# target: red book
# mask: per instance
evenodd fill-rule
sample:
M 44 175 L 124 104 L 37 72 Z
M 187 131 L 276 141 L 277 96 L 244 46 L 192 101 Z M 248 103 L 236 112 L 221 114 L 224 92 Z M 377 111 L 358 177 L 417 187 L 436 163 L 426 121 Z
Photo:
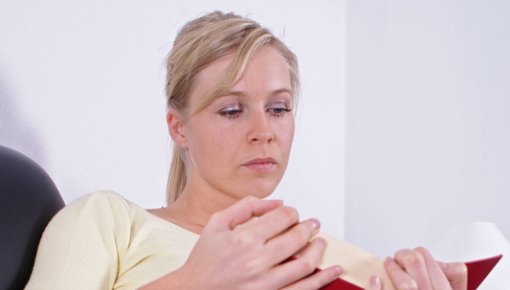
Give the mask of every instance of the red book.
M 343 241 L 337 240 L 324 234 L 318 234 L 326 240 L 327 244 L 322 263 L 320 268 L 325 268 L 334 265 L 341 265 L 345 271 L 340 277 L 321 289 L 322 290 L 362 290 L 367 287 L 370 277 L 375 275 L 381 278 L 384 290 L 394 290 L 391 282 L 384 269 L 383 261 L 357 247 Z M 502 255 L 469 262 L 465 263 L 468 269 L 468 290 L 475 290 L 483 281 L 496 264 L 501 259 Z

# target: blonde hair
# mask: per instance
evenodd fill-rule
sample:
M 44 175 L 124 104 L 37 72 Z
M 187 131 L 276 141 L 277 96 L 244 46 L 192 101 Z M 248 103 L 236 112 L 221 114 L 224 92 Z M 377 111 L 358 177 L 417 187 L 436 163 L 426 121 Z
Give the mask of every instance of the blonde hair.
M 230 13 L 216 11 L 205 15 L 189 22 L 181 29 L 175 40 L 167 61 L 167 76 L 166 91 L 168 107 L 181 112 L 187 109 L 191 85 L 197 73 L 215 61 L 231 53 L 235 56 L 226 72 L 215 87 L 190 114 L 194 114 L 199 112 L 220 96 L 240 78 L 250 58 L 256 50 L 263 46 L 268 45 L 278 50 L 288 63 L 291 84 L 294 97 L 299 93 L 299 83 L 297 59 L 293 52 L 267 29 L 262 27 L 256 21 Z M 167 189 L 167 202 L 176 201 L 183 190 L 187 182 L 184 162 L 180 147 L 174 143 L 171 168 L 169 174 Z

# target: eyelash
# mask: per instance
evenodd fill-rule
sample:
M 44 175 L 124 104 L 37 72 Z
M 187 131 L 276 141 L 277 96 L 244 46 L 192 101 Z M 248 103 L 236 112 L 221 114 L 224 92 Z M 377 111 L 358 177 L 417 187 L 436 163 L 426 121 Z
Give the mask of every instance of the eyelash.
M 280 107 L 270 108 L 268 109 L 273 111 L 272 114 L 273 115 L 277 117 L 282 117 L 287 113 L 291 112 L 293 110 L 291 109 L 290 109 L 285 106 L 286 107 Z
M 242 111 L 242 109 L 234 108 L 226 108 L 228 109 L 224 109 L 220 111 L 219 110 L 219 115 L 228 119 L 233 119 L 237 118 Z
M 242 107 L 237 107 L 233 108 L 229 108 L 223 109 L 218 112 L 219 115 L 228 119 L 234 119 L 238 118 L 243 111 Z M 281 107 L 276 106 L 271 108 L 271 107 L 266 109 L 266 112 L 270 112 L 272 116 L 279 118 L 292 111 L 293 110 L 289 108 L 285 105 Z

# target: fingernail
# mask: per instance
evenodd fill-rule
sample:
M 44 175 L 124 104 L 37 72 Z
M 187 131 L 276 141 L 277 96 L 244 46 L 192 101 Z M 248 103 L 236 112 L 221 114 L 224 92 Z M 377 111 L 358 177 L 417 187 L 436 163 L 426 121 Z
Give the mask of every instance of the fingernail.
M 370 282 L 371 288 L 375 290 L 376 289 L 380 289 L 381 287 L 381 281 L 379 277 L 377 276 L 373 276 L 372 278 L 371 276 Z
M 326 241 L 322 238 L 320 237 L 318 237 L 314 239 L 317 243 L 319 243 L 323 246 L 324 246 L 326 245 Z
M 313 218 L 309 220 L 309 222 L 311 226 L 312 231 L 316 232 L 320 228 L 320 224 L 319 220 L 318 220 L 314 218 Z
M 333 269 L 332 267 L 331 272 L 333 277 L 337 277 L 341 274 L 343 273 L 343 268 L 341 266 L 335 265 L 337 266 L 333 266 Z

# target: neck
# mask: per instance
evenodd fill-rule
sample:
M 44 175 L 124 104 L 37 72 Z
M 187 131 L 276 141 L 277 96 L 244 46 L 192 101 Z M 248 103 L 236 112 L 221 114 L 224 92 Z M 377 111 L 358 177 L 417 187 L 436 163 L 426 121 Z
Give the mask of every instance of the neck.
M 177 200 L 169 204 L 166 210 L 166 215 L 170 220 L 178 225 L 183 227 L 196 233 L 200 233 L 207 223 L 212 215 L 217 212 L 227 208 L 237 202 L 237 199 L 226 194 L 213 189 L 204 190 L 204 188 L 198 189 L 194 189 L 191 185 L 187 184 Z

